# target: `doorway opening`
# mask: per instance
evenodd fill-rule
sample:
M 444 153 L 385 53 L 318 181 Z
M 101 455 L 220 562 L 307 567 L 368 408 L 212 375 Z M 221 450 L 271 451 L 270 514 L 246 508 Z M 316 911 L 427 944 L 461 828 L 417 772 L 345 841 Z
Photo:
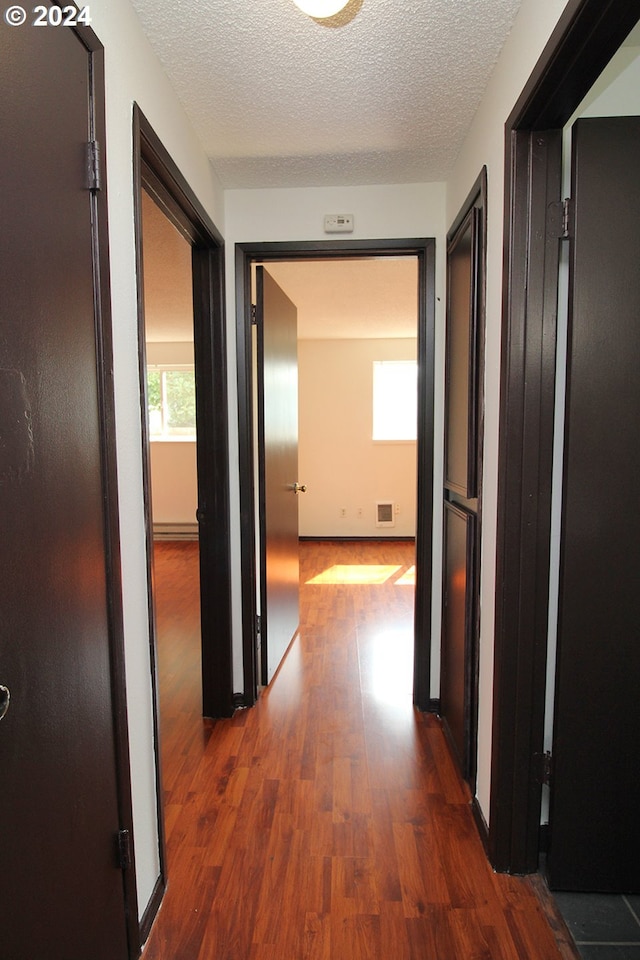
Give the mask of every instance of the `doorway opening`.
M 155 203 L 147 191 L 142 189 L 142 239 L 144 255 L 144 331 L 148 409 L 148 430 L 150 445 L 151 514 L 154 539 L 197 539 L 197 481 L 194 340 L 191 247 Z
M 510 252 L 505 267 L 501 408 L 500 417 L 502 425 L 499 466 L 498 533 L 495 664 L 490 825 L 488 839 L 491 860 L 496 869 L 516 873 L 536 871 L 539 861 L 541 794 L 545 776 L 544 729 L 551 523 L 551 500 L 555 398 L 559 243 L 563 230 L 553 219 L 562 213 L 562 128 L 637 22 L 637 9 L 622 0 L 575 0 L 569 4 L 506 124 L 506 170 L 512 172 L 505 186 L 505 250 Z
M 202 715 L 202 662 L 200 616 L 199 541 L 197 521 L 197 486 L 194 339 L 191 246 L 143 187 L 141 210 L 144 312 L 141 321 L 141 360 L 147 407 L 148 512 L 150 565 L 152 572 L 156 690 L 155 701 L 160 751 L 164 755 L 159 778 L 162 798 L 169 797 L 166 748 L 172 724 L 176 722 L 184 708 L 177 709 L 175 691 L 167 692 L 166 677 L 174 674 L 177 661 L 188 678 L 181 695 L 193 702 L 190 715 Z M 158 565 L 170 568 L 175 578 L 183 580 L 180 603 L 189 613 L 182 612 L 180 630 L 169 629 L 173 619 L 166 607 L 177 604 L 177 590 L 167 588 L 168 574 L 159 575 Z M 194 631 L 185 631 L 184 622 L 194 624 Z
M 143 490 L 147 548 L 148 602 L 154 712 L 159 872 L 153 896 L 141 922 L 141 939 L 145 940 L 163 896 L 167 878 L 160 731 L 160 697 L 157 666 L 157 635 L 153 569 L 154 547 L 154 521 L 167 522 L 165 529 L 156 526 L 156 532 L 197 539 L 199 584 L 192 603 L 199 604 L 200 658 L 194 669 L 200 674 L 202 717 L 225 717 L 233 713 L 231 635 L 231 577 L 230 573 L 227 358 L 223 303 L 223 249 L 220 234 L 138 107 L 134 107 L 134 191 L 137 254 Z M 170 247 L 173 264 L 181 264 L 170 294 L 153 279 L 154 266 L 165 271 L 158 253 Z M 151 435 L 161 437 L 151 451 Z M 150 301 L 148 316 L 144 302 L 148 294 Z
M 242 542 L 245 706 L 255 703 L 261 683 L 270 677 L 263 665 L 262 637 L 265 627 L 260 617 L 260 595 L 266 596 L 265 577 L 268 535 L 264 526 L 264 433 L 254 427 L 256 410 L 260 421 L 259 403 L 253 388 L 255 374 L 259 374 L 265 356 L 252 321 L 252 274 L 255 264 L 278 277 L 295 295 L 304 285 L 309 270 L 340 272 L 351 264 L 409 262 L 414 271 L 413 290 L 413 352 L 418 369 L 417 438 L 411 480 L 415 491 L 415 518 L 411 521 L 412 508 L 406 500 L 407 520 L 416 544 L 416 584 L 414 662 L 414 701 L 422 710 L 430 707 L 431 555 L 433 492 L 433 396 L 434 272 L 435 244 L 430 240 L 238 245 L 236 249 L 241 483 Z M 296 493 L 305 496 L 306 477 L 296 475 L 278 487 L 289 486 L 289 503 L 294 509 L 296 546 L 299 533 L 317 536 L 322 527 L 322 509 L 337 512 L 330 522 L 331 535 L 340 538 L 340 522 L 345 527 L 343 537 L 357 536 L 357 530 L 371 524 L 369 534 L 375 536 L 378 509 L 392 506 L 387 522 L 401 522 L 402 500 L 389 491 L 381 504 L 359 498 L 359 492 L 333 493 L 327 478 L 321 482 L 328 496 L 317 496 L 314 510 L 309 497 L 301 512 L 301 526 L 298 531 Z M 247 480 L 256 476 L 261 493 L 260 509 L 256 509 L 252 486 Z M 262 577 L 263 588 L 258 597 L 252 587 Z M 301 349 L 305 370 L 311 350 Z M 302 469 L 311 462 L 308 456 L 301 458 Z M 326 352 L 330 338 L 324 337 L 322 350 Z M 317 356 L 311 362 L 311 367 L 319 365 Z M 316 408 L 314 417 L 323 416 Z M 284 650 L 292 639 L 287 636 Z M 258 305 L 258 331 L 261 311 Z M 328 366 L 327 378 L 330 382 L 331 372 Z

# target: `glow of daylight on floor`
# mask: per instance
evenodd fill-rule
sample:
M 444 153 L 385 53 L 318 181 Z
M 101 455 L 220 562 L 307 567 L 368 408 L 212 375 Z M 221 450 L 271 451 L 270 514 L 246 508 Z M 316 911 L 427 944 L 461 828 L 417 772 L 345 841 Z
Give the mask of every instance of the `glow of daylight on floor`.
M 404 585 L 415 586 L 415 566 L 412 566 L 399 578 L 395 581 L 395 585 Z
M 305 583 L 310 584 L 382 585 L 402 569 L 401 565 L 376 565 L 354 564 L 349 565 L 335 564 Z
M 336 564 L 330 567 L 322 573 L 306 581 L 307 584 L 345 584 L 380 585 L 385 583 L 395 575 L 402 567 L 397 565 L 365 565 L 361 564 L 345 565 Z M 415 586 L 415 566 L 411 566 L 395 581 L 395 585 Z
M 388 629 L 380 632 L 374 637 L 371 652 L 371 660 L 368 666 L 368 681 L 370 692 L 379 703 L 391 708 L 400 715 L 404 715 L 407 707 L 411 707 L 413 669 L 413 635 L 411 630 L 401 629 Z

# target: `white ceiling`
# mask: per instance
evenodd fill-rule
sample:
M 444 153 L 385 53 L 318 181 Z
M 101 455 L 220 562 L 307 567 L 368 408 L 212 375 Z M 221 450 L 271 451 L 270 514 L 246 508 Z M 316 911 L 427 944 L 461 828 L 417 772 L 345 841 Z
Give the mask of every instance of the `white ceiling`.
M 298 308 L 298 339 L 416 338 L 417 334 L 418 286 L 417 258 L 382 258 L 381 259 L 272 263 L 267 265 L 268 271 Z
M 522 0 L 350 0 L 343 13 L 327 21 L 312 20 L 288 0 L 131 0 L 155 50 L 225 188 L 286 187 L 427 182 L 447 178 L 480 101 L 493 66 Z
M 451 164 L 520 0 L 352 0 L 335 26 L 322 26 L 297 10 L 291 0 L 197 0 L 197 9 L 181 0 L 132 0 L 226 187 L 283 186 L 426 180 L 443 176 Z M 415 336 L 417 324 L 416 260 L 401 259 L 269 264 L 269 270 L 297 306 L 302 339 Z M 146 326 L 150 341 L 188 341 L 193 335 L 190 247 L 145 193 L 143 199 Z M 627 45 L 640 45 L 640 25 L 628 36 Z
M 417 332 L 417 301 L 418 279 L 416 258 L 400 258 L 274 263 L 268 265 L 269 271 L 298 308 L 298 333 L 300 339 L 338 339 L 415 337 Z M 193 320 L 190 246 L 147 194 L 142 191 L 144 284 L 146 337 L 149 342 L 184 342 L 193 340 Z
M 193 294 L 192 289 L 191 246 L 161 211 L 147 193 L 142 190 L 142 219 L 145 331 L 147 342 L 187 342 L 193 340 Z

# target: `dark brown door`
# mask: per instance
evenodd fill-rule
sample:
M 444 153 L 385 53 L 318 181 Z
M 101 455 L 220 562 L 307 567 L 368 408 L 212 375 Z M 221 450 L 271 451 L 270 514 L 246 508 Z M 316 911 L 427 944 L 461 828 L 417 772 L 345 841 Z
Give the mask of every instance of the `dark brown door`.
M 479 560 L 478 555 L 479 489 L 481 478 L 481 444 L 479 440 L 481 417 L 480 385 L 482 304 L 483 300 L 483 233 L 484 175 L 480 176 L 475 194 L 448 235 L 447 260 L 444 511 L 443 550 L 443 613 L 441 643 L 441 676 L 440 709 L 444 727 L 463 776 L 474 790 L 477 764 L 477 712 L 478 606 Z
M 104 494 L 97 356 L 91 193 L 85 188 L 90 109 L 89 54 L 71 29 L 12 28 L 2 23 L 0 123 L 2 134 L 0 265 L 0 470 L 2 574 L 0 578 L 0 681 L 10 692 L 10 706 L 0 724 L 0 953 L 11 960 L 119 960 L 128 956 L 122 874 L 117 861 L 118 814 L 105 543 Z
M 450 502 L 444 502 L 444 552 L 443 641 L 441 659 L 441 717 L 465 780 L 470 777 L 473 723 L 472 710 L 475 696 L 473 667 L 474 655 L 475 589 L 475 537 L 476 515 Z
M 261 646 L 262 684 L 270 682 L 298 628 L 299 622 L 299 568 L 298 505 L 295 485 L 298 479 L 297 309 L 264 268 L 257 267 L 258 378 L 259 440 L 261 450 L 260 519 L 261 553 Z
M 640 118 L 582 119 L 573 126 L 572 194 L 575 205 L 575 228 L 571 254 L 569 348 L 561 560 L 561 573 L 550 845 L 548 863 L 550 882 L 555 889 L 640 892 L 640 525 L 638 521 L 638 479 L 640 475 L 640 187 L 637 170 L 640 153 Z

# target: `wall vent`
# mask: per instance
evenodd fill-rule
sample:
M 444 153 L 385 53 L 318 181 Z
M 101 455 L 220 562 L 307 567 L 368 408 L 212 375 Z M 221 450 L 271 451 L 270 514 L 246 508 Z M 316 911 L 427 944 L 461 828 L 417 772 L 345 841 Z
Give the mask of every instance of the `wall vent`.
M 393 502 L 387 501 L 378 501 L 376 504 L 376 527 L 395 527 L 394 506 Z

